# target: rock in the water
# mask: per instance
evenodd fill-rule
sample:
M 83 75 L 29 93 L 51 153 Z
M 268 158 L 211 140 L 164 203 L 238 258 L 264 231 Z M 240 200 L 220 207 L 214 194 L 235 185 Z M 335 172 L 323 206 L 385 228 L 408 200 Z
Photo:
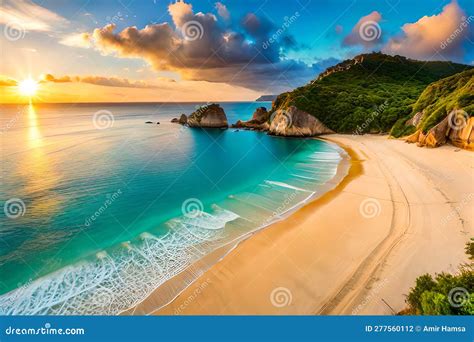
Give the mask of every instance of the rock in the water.
M 308 113 L 300 110 L 294 106 L 290 106 L 287 110 L 279 109 L 273 113 L 269 129 L 269 134 L 284 136 L 313 136 L 323 134 L 335 133 L 316 118 Z
M 226 115 L 224 111 L 219 104 L 212 104 L 201 107 L 191 114 L 187 119 L 187 123 L 189 127 L 217 128 L 228 128 L 228 124 Z
M 238 120 L 232 127 L 235 128 L 242 128 L 267 131 L 269 127 L 268 121 L 270 116 L 270 114 L 265 107 L 259 107 L 254 112 L 251 120 L 245 121 Z
M 181 124 L 184 124 L 182 125 L 186 124 L 188 119 L 186 115 L 185 114 L 181 114 L 181 115 L 178 122 Z
M 148 124 L 152 124 L 154 122 L 150 121 L 147 121 L 144 123 Z
M 251 120 L 252 122 L 261 124 L 265 122 L 270 118 L 270 114 L 265 107 L 258 107 L 254 112 Z
M 160 124 L 160 122 L 157 122 L 157 124 Z

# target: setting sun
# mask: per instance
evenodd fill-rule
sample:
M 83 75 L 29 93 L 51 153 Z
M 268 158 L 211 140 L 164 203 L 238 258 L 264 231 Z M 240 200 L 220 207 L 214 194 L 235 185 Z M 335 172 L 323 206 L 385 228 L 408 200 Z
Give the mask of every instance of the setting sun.
M 18 91 L 22 96 L 26 96 L 31 97 L 35 95 L 37 91 L 38 87 L 38 83 L 34 80 L 30 79 L 27 79 L 20 82 L 19 81 L 18 87 Z

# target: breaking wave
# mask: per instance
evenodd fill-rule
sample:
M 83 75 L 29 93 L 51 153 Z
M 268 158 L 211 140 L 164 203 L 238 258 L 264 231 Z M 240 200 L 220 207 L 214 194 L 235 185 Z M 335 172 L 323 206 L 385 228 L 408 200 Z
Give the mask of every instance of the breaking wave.
M 256 188 L 229 196 L 217 205 L 212 205 L 210 210 L 195 217 L 181 216 L 165 222 L 167 234 L 159 236 L 149 233 L 143 233 L 133 241 L 126 241 L 112 248 L 99 252 L 92 257 L 75 264 L 68 266 L 5 294 L 0 296 L 0 315 L 115 315 L 134 307 L 168 280 L 179 274 L 216 249 L 238 240 L 244 236 L 281 219 L 309 200 L 326 192 L 337 184 L 334 178 L 338 172 L 341 178 L 347 173 L 347 169 L 340 171 L 343 151 L 336 147 L 330 152 L 315 152 L 305 159 L 297 162 L 293 165 L 290 179 L 265 180 Z M 176 288 L 163 301 L 163 306 L 184 288 Z M 197 278 L 200 274 L 193 274 L 189 282 Z

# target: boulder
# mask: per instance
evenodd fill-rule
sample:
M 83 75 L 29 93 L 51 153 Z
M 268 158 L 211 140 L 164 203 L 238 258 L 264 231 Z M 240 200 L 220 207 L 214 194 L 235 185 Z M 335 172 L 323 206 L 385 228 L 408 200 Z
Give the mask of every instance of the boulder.
M 251 119 L 247 121 L 243 121 L 239 120 L 234 124 L 230 127 L 237 128 L 242 128 L 254 130 L 267 131 L 269 127 L 268 121 L 270 117 L 270 114 L 265 107 L 258 107 L 254 112 Z
M 227 128 L 228 126 L 227 118 L 223 108 L 221 108 L 219 104 L 210 104 L 199 108 L 194 112 L 187 118 L 187 123 L 189 127 L 217 128 Z
M 178 123 L 184 125 L 187 123 L 187 116 L 185 114 L 181 114 L 180 118 L 178 119 L 179 118 L 174 118 L 170 121 L 173 123 Z
M 284 136 L 313 136 L 323 134 L 335 133 L 316 118 L 308 113 L 298 109 L 294 106 L 291 106 L 285 110 L 283 109 L 276 110 L 272 115 L 271 122 L 269 128 L 269 134 Z
M 258 107 L 254 112 L 250 121 L 251 122 L 261 124 L 269 120 L 270 116 L 270 114 L 265 107 Z
M 451 124 L 448 136 L 449 141 L 454 145 L 458 147 L 470 150 L 474 150 L 474 117 L 468 118 L 464 116 L 458 116 L 457 120 L 455 124 Z
M 181 115 L 178 122 L 181 124 L 183 124 L 183 125 L 187 123 L 187 116 L 185 114 L 181 114 Z

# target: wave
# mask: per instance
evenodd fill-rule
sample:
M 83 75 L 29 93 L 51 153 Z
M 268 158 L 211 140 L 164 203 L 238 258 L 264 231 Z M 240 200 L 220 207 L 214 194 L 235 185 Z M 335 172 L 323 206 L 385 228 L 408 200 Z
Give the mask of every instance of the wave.
M 148 232 L 143 233 L 133 241 L 125 241 L 115 247 L 99 252 L 92 257 L 38 279 L 26 285 L 0 296 L 0 315 L 116 315 L 136 306 L 159 287 L 172 278 L 185 271 L 190 273 L 180 288 L 174 287 L 162 299 L 160 305 L 165 305 L 181 291 L 199 276 L 202 270 L 196 270 L 191 266 L 213 251 L 224 246 L 238 243 L 243 237 L 285 217 L 298 208 L 336 185 L 333 181 L 340 168 L 344 152 L 336 146 L 333 152 L 314 152 L 305 160 L 294 164 L 290 179 L 268 179 L 249 191 L 231 195 L 217 205 L 212 205 L 210 209 L 197 215 L 177 217 L 165 222 L 167 234 L 158 236 Z M 348 170 L 342 170 L 341 178 Z

